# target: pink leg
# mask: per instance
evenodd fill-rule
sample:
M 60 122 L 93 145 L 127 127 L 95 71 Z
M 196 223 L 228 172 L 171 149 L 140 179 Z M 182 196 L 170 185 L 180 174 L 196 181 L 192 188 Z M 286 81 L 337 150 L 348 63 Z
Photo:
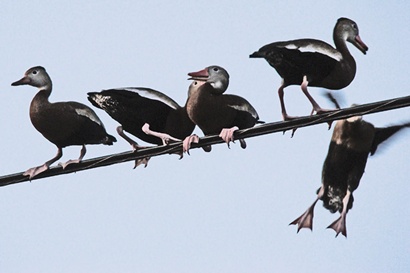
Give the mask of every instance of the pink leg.
M 311 113 L 312 115 L 314 111 L 315 111 L 319 113 L 322 109 L 313 98 L 309 93 L 307 89 L 308 83 L 309 83 L 306 76 L 304 76 L 303 79 L 301 86 L 301 88 L 303 92 L 309 100 L 311 102 L 313 109 Z
M 145 123 L 142 128 L 142 130 L 145 134 L 150 135 L 157 137 L 161 139 L 163 143 L 163 145 L 167 145 L 168 144 L 170 140 L 176 141 L 180 141 L 182 140 L 173 137 L 169 135 L 169 134 L 152 131 L 148 128 L 151 126 L 147 123 Z
M 138 144 L 124 133 L 122 126 L 118 126 L 117 129 L 117 133 L 131 145 L 133 150 L 135 151 L 136 150 L 140 148 L 141 148 Z
M 343 209 L 341 213 L 339 218 L 332 223 L 332 224 L 327 227 L 335 230 L 336 234 L 336 238 L 340 233 L 346 237 L 347 237 L 346 222 L 347 208 L 351 193 L 348 189 L 346 195 L 343 199 Z
M 301 88 L 306 97 L 308 98 L 311 103 L 313 108 L 311 114 L 312 114 L 316 111 L 317 114 L 320 114 L 328 112 L 335 111 L 333 110 L 325 109 L 321 108 L 318 104 L 309 93 L 307 89 L 307 87 L 309 83 L 306 76 L 304 76 L 303 79 L 303 81 L 301 85 Z
M 284 121 L 294 119 L 295 117 L 288 116 L 285 105 L 284 100 L 284 81 L 282 81 L 282 83 L 278 90 L 278 93 L 280 101 L 282 116 Z
M 334 111 L 334 110 L 325 109 L 321 108 L 318 104 L 309 93 L 307 89 L 308 83 L 309 83 L 306 76 L 304 76 L 303 79 L 303 81 L 301 85 L 301 88 L 303 92 L 309 100 L 311 103 L 313 108 L 311 112 L 311 115 L 316 111 L 317 114 L 321 114 Z M 328 129 L 330 129 L 332 124 L 332 121 L 329 121 L 328 124 L 329 125 Z
M 46 162 L 41 166 L 34 167 L 29 169 L 23 173 L 23 175 L 28 176 L 30 180 L 37 175 L 49 169 L 49 166 L 56 161 L 61 158 L 63 154 L 62 152 L 62 148 L 58 147 L 58 151 L 55 157 Z
M 233 135 L 235 131 L 239 130 L 240 129 L 236 126 L 235 126 L 231 128 L 223 128 L 219 135 L 219 137 L 221 137 L 227 144 L 229 148 L 229 146 L 230 142 L 234 142 L 234 137 Z
M 324 190 L 323 185 L 320 189 L 316 199 L 310 207 L 299 217 L 289 224 L 290 225 L 298 225 L 297 232 L 298 232 L 303 228 L 308 228 L 312 230 L 313 223 L 314 209 L 315 206 L 318 200 L 322 197 L 324 193 Z
M 183 140 L 183 153 L 185 153 L 186 152 L 189 156 L 189 150 L 191 146 L 191 143 L 198 143 L 199 141 L 199 137 L 195 134 L 192 135 L 187 137 Z
M 133 151 L 135 151 L 146 147 L 139 146 L 138 144 L 124 133 L 122 126 L 118 126 L 117 129 L 117 133 L 128 142 L 131 146 Z M 143 163 L 144 167 L 147 167 L 148 162 L 150 159 L 150 157 L 146 157 L 148 158 L 139 159 L 135 160 L 135 162 L 134 169 Z
M 59 163 L 59 164 L 64 170 L 68 165 L 73 164 L 77 164 L 81 162 L 86 153 L 86 149 L 85 144 L 84 146 L 83 144 L 81 149 L 79 158 L 74 160 L 70 160 L 64 163 Z
M 282 113 L 283 121 L 286 121 L 291 120 L 296 118 L 298 118 L 294 116 L 290 116 L 287 114 L 284 102 L 284 81 L 282 81 L 282 83 L 278 90 L 279 97 L 280 101 L 281 109 Z M 293 137 L 295 132 L 296 132 L 297 128 L 293 128 L 292 131 L 291 137 Z M 285 132 L 286 131 L 282 132 L 285 133 Z

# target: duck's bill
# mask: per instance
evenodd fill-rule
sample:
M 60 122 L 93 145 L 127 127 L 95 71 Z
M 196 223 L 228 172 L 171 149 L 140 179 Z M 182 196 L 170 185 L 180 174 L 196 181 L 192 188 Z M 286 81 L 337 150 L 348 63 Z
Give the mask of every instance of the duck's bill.
M 188 76 L 190 76 L 189 80 L 193 80 L 206 81 L 208 79 L 209 75 L 207 68 L 204 69 L 196 72 L 192 72 L 188 73 Z
M 367 46 L 361 39 L 359 35 L 358 34 L 355 38 L 354 46 L 355 45 L 364 55 L 368 51 L 368 47 Z
M 23 78 L 17 81 L 12 83 L 11 85 L 14 86 L 16 86 L 28 84 L 30 83 L 30 79 L 27 77 L 23 77 Z

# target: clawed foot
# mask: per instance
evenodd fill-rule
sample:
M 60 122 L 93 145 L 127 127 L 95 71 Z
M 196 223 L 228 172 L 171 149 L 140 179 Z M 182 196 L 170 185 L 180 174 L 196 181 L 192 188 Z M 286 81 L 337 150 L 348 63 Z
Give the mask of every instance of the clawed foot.
M 333 121 L 329 121 L 327 122 L 328 126 L 328 130 L 330 130 L 332 126 Z
M 317 113 L 315 114 L 323 114 L 333 112 L 337 110 L 333 109 L 329 109 L 319 108 L 317 109 L 313 109 L 311 115 L 315 112 Z
M 298 128 L 293 128 L 291 133 L 291 137 L 292 139 L 295 133 Z M 285 134 L 287 130 L 284 130 L 283 132 L 283 136 Z
M 135 163 L 133 169 L 137 168 L 138 166 L 143 164 L 144 166 L 144 168 L 146 168 L 150 159 L 150 157 L 145 157 L 147 158 L 137 159 L 136 158 Z M 148 146 L 140 146 L 135 142 L 130 142 L 132 149 L 133 152 L 135 152 L 141 149 L 148 148 Z
M 132 150 L 133 152 L 139 150 L 137 149 L 145 148 L 140 146 L 135 142 L 130 144 L 132 148 Z
M 37 175 L 49 169 L 49 165 L 48 167 L 45 163 L 44 165 L 31 168 L 27 170 L 22 174 L 25 176 L 29 176 L 29 180 L 30 180 Z
M 298 116 L 290 116 L 286 114 L 288 113 L 282 113 L 283 121 L 288 121 L 293 120 L 299 118 Z M 298 128 L 293 128 L 292 130 L 291 137 L 292 139 L 294 135 L 297 129 Z M 284 129 L 283 134 L 285 134 L 286 130 L 285 131 Z
M 150 129 L 150 125 L 147 123 L 145 123 L 142 128 L 142 130 L 145 134 L 150 135 L 152 135 L 161 139 L 163 143 L 163 145 L 168 145 L 171 140 L 174 141 L 180 141 L 182 140 L 173 137 L 169 135 L 169 134 L 152 131 Z
M 183 140 L 183 153 L 187 153 L 189 156 L 189 150 L 191 146 L 192 143 L 198 143 L 199 141 L 199 137 L 195 134 L 192 135 L 187 137 Z
M 335 111 L 338 109 L 327 109 L 319 108 L 317 109 L 312 109 L 311 115 L 313 115 L 315 111 L 316 113 L 317 114 L 321 114 L 330 113 Z M 328 124 L 328 130 L 330 130 L 332 125 L 332 122 L 334 121 L 329 121 L 327 122 Z
M 282 113 L 283 121 L 288 121 L 293 120 L 299 118 L 299 116 L 290 116 L 286 113 Z
M 220 134 L 219 135 L 227 144 L 230 149 L 230 142 L 233 142 L 234 144 L 234 136 L 233 136 L 235 131 L 239 130 L 240 129 L 236 126 L 235 126 L 231 128 L 223 128 Z M 245 146 L 246 148 L 246 145 Z
M 77 164 L 81 162 L 81 160 L 79 159 L 75 159 L 77 160 L 70 160 L 64 163 L 58 163 L 58 165 L 64 169 L 66 169 L 67 166 L 73 164 Z
M 140 159 L 136 159 L 135 162 L 133 169 L 137 168 L 138 166 L 143 164 L 144 166 L 144 168 L 146 168 L 151 157 L 147 157 Z

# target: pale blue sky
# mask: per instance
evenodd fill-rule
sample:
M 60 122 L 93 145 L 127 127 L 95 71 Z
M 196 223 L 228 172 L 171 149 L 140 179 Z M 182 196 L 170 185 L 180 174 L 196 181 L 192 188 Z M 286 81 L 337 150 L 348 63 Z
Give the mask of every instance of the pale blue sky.
M 195 150 L 181 161 L 176 155 L 153 158 L 147 168 L 132 169 L 133 162 L 0 188 L 0 272 L 403 272 L 410 272 L 409 194 L 409 132 L 404 132 L 369 161 L 359 189 L 355 193 L 354 207 L 347 216 L 347 239 L 325 228 L 339 216 L 326 211 L 319 202 L 316 207 L 313 231 L 303 230 L 296 235 L 296 226 L 287 226 L 314 201 L 316 189 L 320 186 L 321 170 L 332 132 L 324 124 L 298 130 L 294 138 L 290 138 L 290 133 L 269 135 L 247 140 L 248 148 L 243 150 L 237 145 L 216 145 L 211 153 Z M 222 66 L 230 73 L 230 85 L 227 92 L 244 96 L 256 108 L 263 121 L 277 121 L 281 119 L 277 90 L 281 79 L 263 59 L 248 59 L 249 54 L 270 42 L 308 37 L 324 40 L 332 44 L 332 30 L 337 19 L 343 16 L 355 20 L 359 27 L 361 38 L 370 47 L 366 56 L 349 44 L 358 68 L 353 84 L 336 93 L 344 95 L 344 104 L 371 102 L 409 95 L 410 2 L 406 1 L 310 1 L 174 1 L 170 2 L 152 1 L 10 1 L 2 4 L 0 11 L 1 59 L 0 103 L 2 136 L 0 175 L 21 172 L 55 156 L 56 148 L 34 129 L 28 117 L 29 104 L 36 91 L 33 87 L 10 87 L 12 82 L 21 78 L 27 69 L 36 65 L 45 66 L 53 81 L 52 101 L 74 100 L 87 104 L 86 93 L 107 88 L 130 86 L 150 87 L 166 93 L 182 105 L 185 101 L 188 87 L 187 73 L 215 64 Z M 310 113 L 310 104 L 296 85 L 285 90 L 289 115 L 304 115 Z M 378 126 L 409 121 L 410 109 L 402 109 L 364 117 Z M 130 150 L 126 142 L 119 138 L 114 146 L 88 146 L 87 158 Z M 109 132 L 114 135 L 117 123 L 102 111 L 96 110 Z M 318 88 L 311 88 L 311 94 L 324 107 L 331 107 Z M 65 148 L 62 161 L 78 156 L 80 147 Z

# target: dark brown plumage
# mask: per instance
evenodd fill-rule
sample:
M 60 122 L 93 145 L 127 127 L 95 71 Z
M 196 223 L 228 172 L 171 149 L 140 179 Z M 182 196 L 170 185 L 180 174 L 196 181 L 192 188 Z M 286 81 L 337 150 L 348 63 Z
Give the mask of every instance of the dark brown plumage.
M 152 89 L 139 87 L 130 87 L 128 88 L 120 88 L 105 90 L 98 92 L 92 92 L 88 93 L 88 100 L 95 106 L 107 112 L 110 116 L 121 124 L 122 129 L 130 133 L 144 141 L 152 144 L 161 145 L 165 139 L 158 138 L 157 136 L 146 134 L 141 128 L 148 123 L 151 130 L 167 134 L 173 138 L 182 139 L 191 134 L 194 129 L 195 125 L 189 118 L 186 111 L 186 107 L 181 107 L 173 100 L 161 92 Z M 201 83 L 196 81 L 190 86 L 189 94 L 193 92 L 195 87 Z
M 364 55 L 369 48 L 362 41 L 359 35 L 357 24 L 352 20 L 345 18 L 339 18 L 334 28 L 333 37 L 336 49 L 327 43 L 319 40 L 311 39 L 301 39 L 282 42 L 276 42 L 264 46 L 249 56 L 252 58 L 265 58 L 270 65 L 274 67 L 283 80 L 281 85 L 278 90 L 280 101 L 283 120 L 287 120 L 293 118 L 287 115 L 284 100 L 284 88 L 290 85 L 301 85 L 302 90 L 313 106 L 313 110 L 318 113 L 326 111 L 320 107 L 307 90 L 307 86 L 323 87 L 329 89 L 336 90 L 341 89 L 349 85 L 355 77 L 356 69 L 356 64 L 354 59 L 347 48 L 346 41 L 351 43 L 357 47 Z
M 85 144 L 99 144 L 112 145 L 117 139 L 107 133 L 101 121 L 92 109 L 78 102 L 64 102 L 50 103 L 48 99 L 52 90 L 52 82 L 44 67 L 37 66 L 29 69 L 25 74 L 23 78 L 13 83 L 12 86 L 25 85 L 30 85 L 38 88 L 39 92 L 35 96 L 32 101 L 30 107 L 30 118 L 33 125 L 44 137 L 57 146 L 58 152 L 56 156 L 41 166 L 31 168 L 24 173 L 32 178 L 42 172 L 46 171 L 50 165 L 62 157 L 62 148 L 73 145 L 82 145 L 80 156 L 77 160 L 70 160 L 63 164 L 63 168 L 72 163 L 77 163 L 81 161 L 86 152 Z
M 189 73 L 190 79 L 201 81 L 205 81 L 205 83 L 199 87 L 197 91 L 190 96 L 187 102 L 187 112 L 190 119 L 202 130 L 205 135 L 219 134 L 222 139 L 228 144 L 234 140 L 233 134 L 235 130 L 253 127 L 256 123 L 260 122 L 259 117 L 256 111 L 248 101 L 241 97 L 234 95 L 223 94 L 227 89 L 229 82 L 229 75 L 224 68 L 217 66 L 210 66 L 200 71 Z M 247 147 L 245 142 L 242 138 L 240 141 L 243 148 Z M 187 151 L 190 148 L 186 141 L 183 149 Z
M 98 92 L 92 92 L 88 93 L 88 99 L 94 106 L 103 110 L 111 116 L 115 120 L 121 124 L 117 129 L 118 133 L 131 145 L 134 150 L 141 148 L 137 143 L 126 135 L 123 131 L 127 131 L 138 138 L 149 143 L 159 145 L 166 144 L 170 141 L 180 141 L 184 139 L 193 132 L 195 125 L 188 116 L 186 106 L 182 107 L 169 97 L 161 92 L 149 88 L 137 87 L 128 87 L 105 90 Z M 188 99 L 193 92 L 194 93 L 203 82 L 193 81 L 190 86 L 188 92 Z M 149 158 L 141 160 L 137 160 L 136 165 L 143 164 L 147 165 Z
M 370 123 L 363 120 L 361 116 L 358 116 L 338 121 L 335 126 L 331 141 L 329 147 L 328 153 L 323 165 L 322 176 L 322 185 L 317 194 L 317 198 L 305 213 L 291 223 L 298 226 L 298 233 L 301 228 L 312 228 L 313 213 L 314 207 L 318 200 L 322 200 L 324 207 L 333 213 L 340 211 L 340 217 L 328 227 L 336 231 L 336 236 L 340 233 L 347 237 L 346 224 L 346 218 L 347 212 L 353 207 L 353 193 L 358 187 L 366 166 L 368 156 L 375 153 L 379 145 L 404 127 L 409 127 L 410 123 L 380 128 L 376 128 Z

